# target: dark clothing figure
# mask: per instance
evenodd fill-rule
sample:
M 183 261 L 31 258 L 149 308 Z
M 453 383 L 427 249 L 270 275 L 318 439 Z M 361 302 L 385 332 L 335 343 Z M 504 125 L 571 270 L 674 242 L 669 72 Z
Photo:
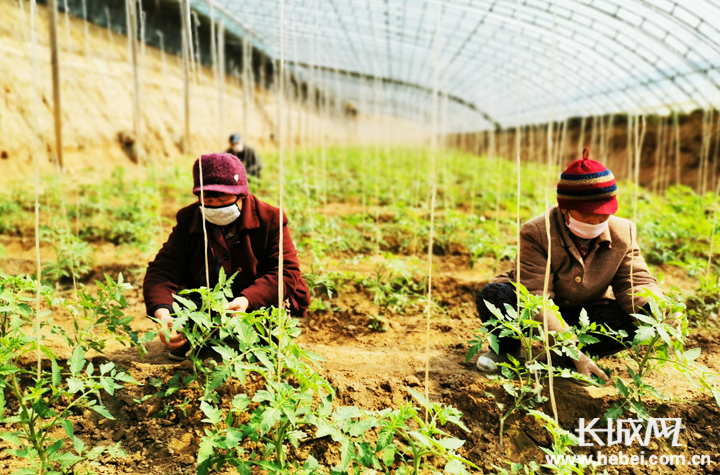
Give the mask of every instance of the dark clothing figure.
M 590 321 L 616 331 L 623 330 L 629 335 L 626 340 L 632 341 L 637 330 L 633 317 L 623 310 L 619 303 L 612 299 L 602 299 L 598 301 L 582 305 L 559 307 L 563 320 L 569 325 L 574 326 L 578 325 L 581 311 L 584 307 Z M 502 311 L 503 315 L 507 316 L 505 303 L 517 310 L 517 300 L 514 285 L 506 283 L 490 283 L 479 292 L 476 297 L 476 304 L 481 320 L 485 323 L 495 317 L 486 306 L 485 301 L 489 302 Z M 605 357 L 619 352 L 627 348 L 624 345 L 611 337 L 597 334 L 591 335 L 601 341 L 584 347 L 582 351 L 590 356 Z M 513 354 L 520 349 L 520 341 L 511 337 L 500 337 L 499 342 L 500 354 Z M 493 333 L 499 336 L 500 330 L 496 329 Z
M 208 241 L 208 261 L 210 268 L 210 287 L 216 285 L 221 266 L 228 276 L 238 272 L 232 286 L 233 297 L 246 297 L 249 303 L 248 311 L 278 305 L 279 257 L 279 210 L 250 195 L 242 196 L 242 211 L 240 217 L 234 222 L 223 227 L 207 223 Z M 173 295 L 185 288 L 196 288 L 206 285 L 204 243 L 200 205 L 196 203 L 180 210 L 177 214 L 177 224 L 153 262 L 149 264 L 144 283 L 144 294 L 148 315 L 153 315 L 156 309 L 166 307 L 172 312 Z M 290 304 L 290 310 L 293 315 L 304 316 L 310 303 L 309 292 L 300 271 L 297 253 L 284 216 L 283 221 L 283 256 L 284 297 Z
M 248 175 L 251 175 L 259 179 L 261 178 L 262 163 L 259 157 L 252 148 L 245 146 L 242 151 L 238 152 L 234 151 L 232 147 L 225 152 L 235 156 L 241 161 L 245 168 Z

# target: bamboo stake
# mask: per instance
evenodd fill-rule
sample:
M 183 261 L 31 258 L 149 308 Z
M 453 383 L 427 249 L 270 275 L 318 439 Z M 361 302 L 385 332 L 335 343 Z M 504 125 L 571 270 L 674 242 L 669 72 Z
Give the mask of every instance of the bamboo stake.
M 655 162 L 652 187 L 654 193 L 658 194 L 662 183 L 664 160 L 662 151 L 663 147 L 662 146 L 664 138 L 664 122 L 661 117 L 659 121 L 656 134 L 657 139 L 656 139 Z
M 713 120 L 713 111 L 703 110 L 703 122 L 702 133 L 703 137 L 702 141 L 701 158 L 701 163 L 699 169 L 700 194 L 704 195 L 707 190 L 707 174 L 709 166 L 709 159 L 710 143 L 712 134 Z
M 681 160 L 680 153 L 681 149 L 680 144 L 680 137 L 679 116 L 679 112 L 675 112 L 674 118 L 675 120 L 674 124 L 675 130 L 675 169 L 676 179 L 675 181 L 677 185 L 681 185 L 681 175 L 680 170 L 681 166 L 680 161 Z
M 137 160 L 138 164 L 144 164 L 144 155 L 141 132 L 140 99 L 140 85 L 139 74 L 137 34 L 137 11 L 136 0 L 126 0 L 127 15 L 128 21 L 128 34 L 130 63 L 132 70 L 133 96 L 133 119 Z
M 190 27 L 190 13 L 188 0 L 181 0 L 182 37 L 183 69 L 184 101 L 184 125 L 183 148 L 183 153 L 189 154 L 191 145 L 190 128 L 190 79 L 192 55 L 192 45 Z
M 87 0 L 82 0 L 81 4 L 82 6 L 83 21 L 84 27 L 84 45 L 86 59 L 90 57 L 90 45 L 89 24 L 87 20 L 87 3 L 86 5 Z
M 63 0 L 64 14 L 65 31 L 66 41 L 66 50 L 68 53 L 72 52 L 71 37 L 71 33 L 69 17 L 69 11 L 68 7 L 67 0 Z M 22 4 L 23 0 L 20 0 Z
M 715 141 L 714 139 L 712 157 L 710 168 L 710 181 L 709 185 L 711 189 L 716 189 L 716 182 L 720 183 L 717 179 L 717 169 L 718 153 L 720 150 L 720 116 L 716 122 Z M 713 115 L 718 112 L 713 108 Z
M 627 179 L 632 179 L 633 173 L 633 156 L 634 158 L 633 149 L 633 126 L 634 116 L 628 114 L 627 119 L 627 151 L 626 173 L 624 175 Z
M 562 130 L 561 143 L 558 154 L 558 158 L 556 162 L 556 166 L 561 169 L 565 159 L 567 140 L 568 142 L 568 124 L 569 120 L 567 117 L 563 123 Z
M 597 150 L 595 146 L 597 139 L 598 133 L 598 116 L 592 116 L 591 118 L 592 122 L 591 129 L 590 150 Z
M 218 25 L 216 42 L 217 46 L 218 72 L 218 92 L 219 110 L 220 118 L 219 122 L 221 135 L 224 137 L 226 130 L 226 112 L 225 108 L 226 96 L 226 81 L 225 74 L 226 68 L 225 47 L 224 22 L 220 21 Z
M 709 278 L 711 274 L 711 270 L 712 260 L 714 252 L 714 237 L 716 233 L 717 222 L 718 206 L 718 195 L 720 195 L 720 180 L 718 186 L 715 190 L 715 201 L 713 209 L 713 222 L 711 234 L 710 245 L 708 256 L 708 259 L 706 271 L 706 278 Z
M 63 157 L 62 126 L 61 82 L 60 61 L 58 35 L 58 30 L 57 26 L 58 20 L 57 0 L 49 0 L 48 6 L 50 15 L 49 19 L 50 41 L 51 60 L 53 84 L 53 102 L 54 122 L 57 164 L 61 172 L 64 168 Z
M 242 40 L 242 48 L 243 54 L 242 58 L 243 70 L 243 126 L 243 133 L 247 135 L 249 132 L 248 114 L 250 98 L 250 67 L 249 63 L 251 56 L 249 52 L 249 44 L 247 38 L 243 37 Z
M 110 11 L 108 7 L 104 8 L 106 19 L 107 25 L 107 29 L 108 43 L 109 41 L 111 51 L 114 51 L 114 43 L 112 31 L 112 27 Z M 70 40 L 69 33 L 68 34 L 68 44 Z M 66 13 L 66 22 L 67 20 L 67 11 Z M 106 55 L 106 62 L 108 58 Z M 68 28 L 69 31 L 69 25 Z

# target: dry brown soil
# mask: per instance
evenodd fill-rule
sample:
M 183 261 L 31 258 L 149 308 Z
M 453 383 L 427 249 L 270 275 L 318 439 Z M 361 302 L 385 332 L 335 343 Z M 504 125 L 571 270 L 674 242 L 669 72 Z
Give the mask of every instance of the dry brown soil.
M 465 257 L 435 257 L 434 291 L 445 313 L 432 315 L 429 351 L 429 384 L 431 399 L 458 407 L 472 433 L 464 434 L 454 426 L 450 431 L 468 440 L 460 452 L 478 465 L 484 473 L 494 473 L 494 465 L 506 466 L 506 462 L 542 462 L 541 448 L 551 444 L 548 435 L 534 419 L 518 414 L 509 419 L 504 447 L 500 447 L 498 437 L 498 409 L 490 395 L 507 402 L 503 389 L 476 371 L 473 362 L 464 363 L 470 336 L 479 323 L 473 307 L 473 293 L 488 281 L 488 268 L 469 269 Z M 334 310 L 309 314 L 302 322 L 303 333 L 298 340 L 303 347 L 323 355 L 322 373 L 337 389 L 336 404 L 375 409 L 391 407 L 408 398 L 408 386 L 422 391 L 425 374 L 425 319 L 421 309 L 390 317 L 386 333 L 369 330 L 367 316 L 377 311 L 368 295 L 350 282 L 333 302 Z M 75 416 L 77 431 L 89 444 L 107 445 L 120 440 L 129 457 L 123 460 L 103 460 L 102 466 L 95 468 L 98 473 L 169 474 L 194 473 L 194 460 L 204 427 L 197 405 L 198 391 L 188 388 L 164 400 L 156 396 L 139 405 L 132 400 L 158 391 L 147 383 L 151 377 L 167 381 L 176 371 L 187 372 L 187 365 L 168 360 L 164 346 L 157 340 L 146 345 L 149 353 L 142 362 L 136 350 L 113 346 L 94 359 L 113 361 L 127 368 L 144 386 L 121 390 L 106 402 L 118 420 L 101 420 L 88 412 Z M 676 400 L 657 405 L 656 417 L 682 417 L 685 427 L 681 436 L 681 449 L 655 444 L 643 449 L 646 454 L 706 454 L 718 459 L 720 410 L 711 397 L 693 390 L 678 373 L 655 374 L 652 384 Z M 141 283 L 147 257 L 106 245 L 96 251 L 96 262 L 101 262 L 86 280 L 90 282 L 104 273 L 123 273 L 135 288 L 129 292 L 127 314 L 136 317 L 132 326 L 139 330 L 151 330 L 155 325 L 144 317 Z M 617 399 L 613 388 L 582 387 L 556 378 L 555 393 L 561 426 L 572 431 L 578 427 L 578 418 L 598 418 Z M 8 257 L 0 261 L 0 268 L 9 273 L 34 271 L 33 249 L 30 240 L 4 239 Z M 716 371 L 720 370 L 717 334 L 698 332 L 691 337 L 689 347 L 700 346 L 704 352 L 698 361 Z M 662 467 L 610 468 L 609 473 L 720 473 L 720 464 L 706 467 Z M 290 456 L 302 460 L 312 453 L 321 463 L 337 464 L 338 448 L 324 441 L 302 447 Z M 694 283 L 680 272 L 665 269 L 665 287 L 693 288 Z M 347 261 L 338 261 L 336 268 L 370 275 L 374 266 L 371 258 L 354 266 Z M 603 363 L 627 379 L 622 359 L 608 358 Z M 5 453 L 0 454 L 0 474 L 16 467 L 17 462 Z M 174 405 L 190 400 L 185 413 L 176 408 L 164 416 L 158 416 L 167 403 Z M 226 400 L 238 391 L 251 390 L 231 383 L 220 390 Z M 618 453 L 619 446 L 604 448 L 606 454 Z M 62 342 L 54 341 L 56 351 L 62 356 Z M 625 452 L 640 453 L 637 445 Z M 62 322 L 65 317 L 59 313 L 53 317 Z M 552 413 L 548 404 L 542 410 Z

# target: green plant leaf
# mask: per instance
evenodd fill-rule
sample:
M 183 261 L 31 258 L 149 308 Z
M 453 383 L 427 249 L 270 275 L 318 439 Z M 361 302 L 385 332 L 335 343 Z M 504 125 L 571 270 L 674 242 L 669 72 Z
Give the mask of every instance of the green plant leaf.
M 429 447 L 432 445 L 428 437 L 417 431 L 409 431 L 408 434 L 415 438 L 419 443 L 425 447 Z
M 54 461 L 53 455 L 57 453 L 63 446 L 65 441 L 65 439 L 59 439 L 56 441 L 48 447 L 47 447 L 46 451 L 47 455 L 53 459 Z
M 205 401 L 202 401 L 200 407 L 200 408 L 205 415 L 208 418 L 201 421 L 215 425 L 219 424 L 223 419 L 223 410 L 215 407 L 211 405 Z
M 22 445 L 22 443 L 18 436 L 22 433 L 20 432 L 2 432 L 4 433 L 0 433 L 0 439 L 1 439 L 11 444 L 16 445 Z
M 57 387 L 60 386 L 61 382 L 61 376 L 60 369 L 57 363 L 56 359 L 53 358 L 51 361 L 52 375 L 52 384 Z
M 67 419 L 62 419 L 61 421 L 60 419 L 60 424 L 63 428 L 70 439 L 73 440 L 74 438 L 74 427 L 72 422 Z
M 83 460 L 83 457 L 78 456 L 69 452 L 65 452 L 60 454 L 53 458 L 53 461 L 60 464 L 63 469 L 66 469 L 74 465 Z
M 46 419 L 50 418 L 56 415 L 56 412 L 49 407 L 44 399 L 41 398 L 33 402 L 32 407 L 36 414 L 38 414 L 41 418 Z
M 448 461 L 444 468 L 446 472 L 454 475 L 458 475 L 466 473 L 465 467 L 463 463 L 456 459 L 452 459 Z
M 36 475 L 37 473 L 35 470 L 27 468 L 23 468 L 8 474 L 11 475 Z
M 454 438 L 445 438 L 438 441 L 439 445 L 440 445 L 446 449 L 452 450 L 456 450 L 464 445 L 465 441 L 460 439 Z
M 381 450 L 390 444 L 392 440 L 395 433 L 394 428 L 388 427 L 384 427 L 380 432 L 378 436 L 377 445 L 378 450 Z
M 79 346 L 74 349 L 74 350 L 71 356 L 70 361 L 70 370 L 72 375 L 75 376 L 79 374 L 82 370 L 85 365 L 84 350 Z
M 647 315 L 646 315 L 638 313 L 632 315 L 634 316 L 634 317 L 642 322 L 652 326 L 656 323 L 655 319 Z
M 225 441 L 228 449 L 232 449 L 238 446 L 239 443 L 243 440 L 245 436 L 243 431 L 233 428 L 228 428 L 226 435 Z
M 115 387 L 115 383 L 113 379 L 111 378 L 105 377 L 101 377 L 100 380 L 101 384 L 105 390 L 108 394 L 113 395 L 114 393 Z
M 94 447 L 87 453 L 85 457 L 90 460 L 95 460 L 101 456 L 104 452 L 105 451 L 105 447 L 101 446 L 97 446 L 95 447 Z
M 338 471 L 345 471 L 348 466 L 352 460 L 353 453 L 353 449 L 352 444 L 348 439 L 341 446 L 340 450 L 341 462 Z
M 383 449 L 382 459 L 385 465 L 390 466 L 394 463 L 396 450 L 394 444 L 390 444 Z
M 700 356 L 701 352 L 701 348 L 699 347 L 695 348 L 685 351 L 684 356 L 688 361 L 693 361 L 697 359 Z
M 280 419 L 282 412 L 280 408 L 270 407 L 263 413 L 261 421 L 261 435 L 266 434 Z
M 72 377 L 67 379 L 68 390 L 73 394 L 74 394 L 83 390 L 84 388 L 84 383 L 80 380 Z
M 309 455 L 305 462 L 303 466 L 303 469 L 308 470 L 318 470 L 320 467 L 320 465 L 316 459 L 311 455 Z
M 616 403 L 607 410 L 604 417 L 607 419 L 617 420 L 621 417 L 623 416 L 624 412 L 621 406 L 620 406 Z
M 96 405 L 90 406 L 91 409 L 108 419 L 114 420 L 115 419 L 111 413 L 104 407 L 106 406 L 100 405 Z
M 649 342 L 655 335 L 655 328 L 651 327 L 642 326 L 638 328 L 633 341 L 636 344 L 643 344 Z

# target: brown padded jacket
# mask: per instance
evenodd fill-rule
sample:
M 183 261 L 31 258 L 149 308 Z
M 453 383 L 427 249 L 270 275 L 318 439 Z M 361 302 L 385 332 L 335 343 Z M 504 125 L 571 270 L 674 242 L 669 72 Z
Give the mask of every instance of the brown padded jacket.
M 231 287 L 234 297 L 245 296 L 249 303 L 249 310 L 278 305 L 279 255 L 279 209 L 261 201 L 251 194 L 242 199 L 243 204 L 241 214 L 234 224 L 237 235 L 224 258 L 232 263 L 233 271 L 239 271 Z M 165 307 L 172 311 L 173 295 L 186 288 L 197 288 L 206 285 L 204 243 L 201 213 L 197 202 L 180 210 L 177 214 L 177 223 L 166 242 L 153 261 L 149 263 L 145 277 L 143 290 L 148 315 L 153 316 L 156 309 Z M 285 300 L 290 302 L 290 310 L 293 315 L 304 316 L 310 303 L 310 295 L 301 273 L 296 249 L 287 226 L 287 217 L 283 215 L 283 271 Z M 217 284 L 217 276 L 211 272 L 210 286 Z M 208 249 L 208 258 L 211 268 L 215 260 Z
M 637 309 L 648 303 L 645 298 L 631 295 L 646 287 L 658 296 L 663 295 L 656 278 L 651 275 L 641 255 L 636 239 L 635 224 L 626 219 L 610 216 L 607 229 L 597 237 L 594 245 L 584 260 L 577 249 L 565 224 L 563 215 L 557 206 L 549 211 L 551 249 L 550 254 L 550 275 L 548 295 L 560 307 L 579 306 L 613 296 L 628 314 L 639 313 Z M 542 295 L 543 291 L 548 250 L 547 228 L 544 214 L 522 224 L 520 236 L 520 282 L 533 294 Z M 495 277 L 494 282 L 515 282 L 515 271 Z

